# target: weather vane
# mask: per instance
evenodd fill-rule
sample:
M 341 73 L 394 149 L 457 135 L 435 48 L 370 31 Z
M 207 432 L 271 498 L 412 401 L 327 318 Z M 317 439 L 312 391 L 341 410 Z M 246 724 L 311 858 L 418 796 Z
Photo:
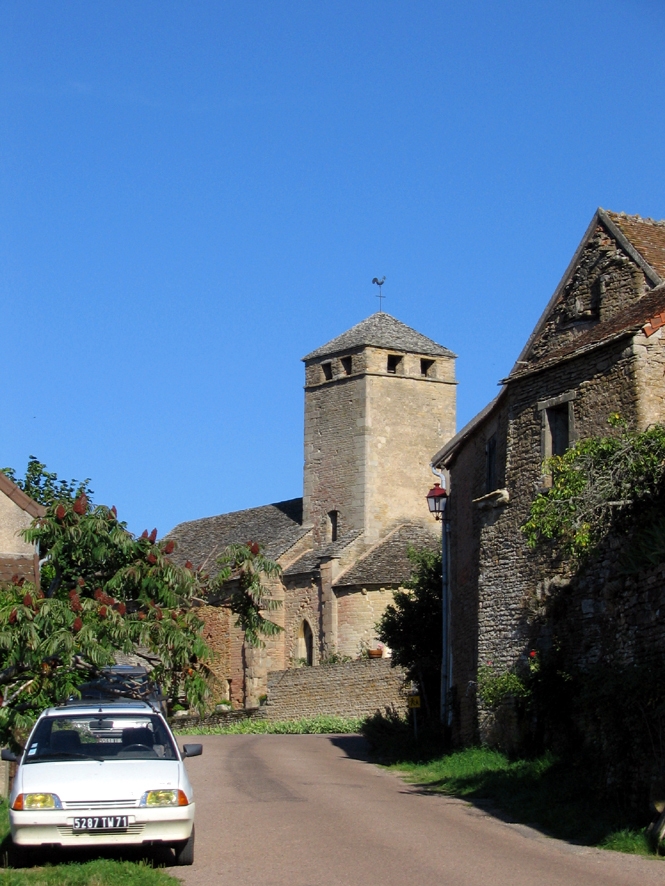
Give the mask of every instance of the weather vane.
M 373 278 L 372 283 L 375 284 L 379 287 L 379 293 L 377 296 L 380 301 L 380 312 L 382 312 L 382 299 L 386 296 L 383 296 L 381 287 L 382 287 L 386 279 L 385 274 L 381 280 L 376 277 Z

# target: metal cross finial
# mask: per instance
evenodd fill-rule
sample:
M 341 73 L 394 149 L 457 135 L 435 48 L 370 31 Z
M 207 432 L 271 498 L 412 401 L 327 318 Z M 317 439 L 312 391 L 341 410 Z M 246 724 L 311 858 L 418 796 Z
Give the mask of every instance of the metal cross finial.
M 381 288 L 384 283 L 386 279 L 385 274 L 381 280 L 376 277 L 373 278 L 372 283 L 378 285 L 379 289 L 379 293 L 377 296 L 380 300 L 380 312 L 382 312 L 382 300 L 385 296 L 382 295 L 382 290 Z

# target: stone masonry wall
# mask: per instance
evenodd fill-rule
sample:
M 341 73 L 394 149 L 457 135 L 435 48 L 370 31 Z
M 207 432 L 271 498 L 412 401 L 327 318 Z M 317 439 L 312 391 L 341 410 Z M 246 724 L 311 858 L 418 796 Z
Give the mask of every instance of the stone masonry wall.
M 485 495 L 485 443 L 492 429 L 487 423 L 476 430 L 473 440 L 464 446 L 467 462 L 453 465 L 452 486 L 454 501 L 463 493 L 464 502 L 458 501 L 451 515 L 453 522 L 461 509 L 466 509 L 465 523 L 458 527 L 452 522 L 454 582 L 467 576 L 466 593 L 470 607 L 460 614 L 459 603 L 453 603 L 460 620 L 452 629 L 472 638 L 474 583 L 477 590 L 477 664 L 490 664 L 498 671 L 508 670 L 520 662 L 526 663 L 530 640 L 528 600 L 543 593 L 544 585 L 566 580 L 560 565 L 545 559 L 540 552 L 528 549 L 520 527 L 528 516 L 530 505 L 546 479 L 542 472 L 542 440 L 543 418 L 537 403 L 573 392 L 574 427 L 577 437 L 612 433 L 606 418 L 617 411 L 632 425 L 637 424 L 636 364 L 640 357 L 628 338 L 512 383 L 493 417 L 497 427 L 499 484 L 507 488 L 510 502 L 496 507 L 485 507 L 472 501 Z M 469 672 L 457 670 L 453 677 L 458 699 L 469 696 Z M 471 704 L 466 704 L 461 729 L 465 735 L 473 726 Z M 486 713 L 479 708 L 481 738 L 488 727 Z M 470 565 L 476 559 L 478 563 L 477 580 Z M 453 601 L 462 591 L 453 584 Z M 462 480 L 462 489 L 457 488 L 457 476 Z
M 393 707 L 402 713 L 406 711 L 406 699 L 403 688 L 404 684 L 403 672 L 398 668 L 392 668 L 389 659 L 377 659 L 316 667 L 306 667 L 270 673 L 268 684 L 268 700 L 263 710 L 267 719 L 274 720 L 294 719 L 324 715 L 347 717 L 362 717 Z
M 577 359 L 563 363 L 548 371 L 525 378 L 510 385 L 506 406 L 499 423 L 507 421 L 505 479 L 511 501 L 505 507 L 479 514 L 480 544 L 479 603 L 482 614 L 479 628 L 478 663 L 492 662 L 495 667 L 508 668 L 529 652 L 525 647 L 526 628 L 525 597 L 536 592 L 544 576 L 551 576 L 553 563 L 542 561 L 540 554 L 529 549 L 520 527 L 527 518 L 532 501 L 543 486 L 542 459 L 542 415 L 536 406 L 540 402 L 570 392 L 576 395 L 573 405 L 576 436 L 581 437 L 611 433 L 607 420 L 611 413 L 618 412 L 632 425 L 637 419 L 634 371 L 635 354 L 627 339 Z
M 346 591 L 336 590 L 338 617 L 337 649 L 340 654 L 354 658 L 360 655 L 363 649 L 376 648 L 378 640 L 376 633 L 376 625 L 387 607 L 394 599 L 392 590 L 383 588 L 370 589 L 366 588 Z

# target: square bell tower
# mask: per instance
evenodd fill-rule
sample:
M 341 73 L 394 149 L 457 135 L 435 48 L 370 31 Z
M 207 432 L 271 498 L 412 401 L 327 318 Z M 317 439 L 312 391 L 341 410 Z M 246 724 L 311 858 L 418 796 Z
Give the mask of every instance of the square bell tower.
M 363 531 L 365 544 L 373 544 L 399 523 L 430 522 L 424 497 L 432 481 L 429 465 L 431 453 L 439 450 L 455 433 L 456 405 L 455 354 L 382 311 L 376 313 L 305 357 L 305 447 L 303 523 L 312 527 L 316 547 L 356 531 Z

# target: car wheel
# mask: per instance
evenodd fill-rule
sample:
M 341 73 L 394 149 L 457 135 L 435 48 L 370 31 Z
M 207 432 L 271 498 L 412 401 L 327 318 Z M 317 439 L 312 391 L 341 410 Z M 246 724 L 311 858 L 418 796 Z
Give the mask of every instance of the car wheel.
M 192 865 L 194 862 L 194 849 L 195 837 L 194 826 L 188 840 L 174 845 L 175 859 L 175 864 L 179 866 Z

